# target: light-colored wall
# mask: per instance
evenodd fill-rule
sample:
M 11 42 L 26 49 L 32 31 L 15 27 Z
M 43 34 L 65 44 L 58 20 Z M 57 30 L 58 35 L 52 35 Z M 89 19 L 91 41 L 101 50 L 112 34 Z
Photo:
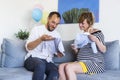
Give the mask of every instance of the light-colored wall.
M 40 4 L 44 7 L 44 11 L 48 11 L 49 12 L 55 10 L 53 11 L 57 11 L 58 0 L 0 0 L 0 44 L 2 43 L 2 39 L 6 37 L 9 38 L 15 38 L 14 34 L 20 29 L 31 27 L 32 27 L 39 24 L 34 21 L 31 16 L 32 10 L 36 4 Z M 96 22 L 95 27 L 100 29 L 104 32 L 105 36 L 105 40 L 107 41 L 116 40 L 116 39 L 120 40 L 120 35 L 119 37 L 120 31 L 119 29 L 120 25 L 120 21 L 119 23 L 120 15 L 120 4 L 119 6 L 120 0 L 99 0 L 100 2 L 100 12 L 99 10 L 100 18 L 99 23 L 97 23 Z M 78 24 L 62 24 L 58 26 L 57 30 L 60 32 L 63 39 L 64 40 L 74 39 L 76 33 L 80 32 L 78 26 Z
M 15 38 L 15 35 L 13 34 L 18 33 L 16 32 L 20 29 L 24 29 L 27 28 L 32 27 L 39 24 L 39 23 L 36 22 L 32 19 L 31 14 L 32 16 L 32 11 L 35 7 L 35 5 L 40 4 L 38 5 L 42 5 L 44 9 L 42 10 L 48 12 L 55 10 L 53 11 L 57 11 L 58 0 L 0 0 L 0 45 L 2 42 L 3 38 Z

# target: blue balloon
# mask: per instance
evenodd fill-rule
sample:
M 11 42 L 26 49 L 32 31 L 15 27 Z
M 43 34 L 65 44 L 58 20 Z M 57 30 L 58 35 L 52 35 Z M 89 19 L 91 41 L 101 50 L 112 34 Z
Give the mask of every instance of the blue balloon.
M 42 12 L 39 8 L 35 8 L 34 10 L 33 8 L 32 17 L 36 22 L 39 22 L 41 20 L 42 16 Z

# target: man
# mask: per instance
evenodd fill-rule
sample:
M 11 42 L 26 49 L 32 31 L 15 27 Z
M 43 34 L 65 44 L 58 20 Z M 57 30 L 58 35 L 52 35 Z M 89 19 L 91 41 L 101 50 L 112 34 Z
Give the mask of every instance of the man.
M 59 40 L 59 43 L 55 43 L 56 40 L 61 39 L 60 36 L 56 30 L 55 32 L 55 29 L 59 23 L 61 18 L 60 14 L 57 12 L 51 12 L 48 17 L 48 20 L 46 25 L 44 25 L 38 26 L 33 28 L 28 39 L 26 43 L 26 48 L 28 52 L 25 58 L 25 63 L 24 65 L 26 69 L 33 72 L 33 76 L 32 80 L 44 80 L 44 73 L 45 75 L 46 73 L 46 78 L 45 80 L 57 80 L 58 78 L 58 72 L 57 68 L 53 63 L 52 58 L 54 55 L 54 54 L 59 57 L 61 57 L 65 54 L 63 54 L 64 50 L 63 46 L 62 41 Z M 55 48 L 61 47 L 60 51 L 55 52 Z M 57 45 L 60 44 L 58 45 L 60 46 L 55 46 Z

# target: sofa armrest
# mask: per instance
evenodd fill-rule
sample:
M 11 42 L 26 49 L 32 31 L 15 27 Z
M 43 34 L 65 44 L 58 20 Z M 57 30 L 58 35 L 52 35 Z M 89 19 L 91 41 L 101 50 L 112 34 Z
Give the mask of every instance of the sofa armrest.
M 119 45 L 119 70 L 120 68 L 120 43 Z
M 1 66 L 2 61 L 1 63 L 2 59 L 1 61 L 2 57 L 1 59 L 2 55 L 1 57 L 2 53 L 0 50 L 0 68 Z
M 106 42 L 106 45 L 107 49 L 106 53 L 104 53 L 105 62 L 105 66 L 106 70 L 119 70 L 119 66 L 120 60 L 119 55 L 120 51 L 119 44 L 119 40 L 113 40 L 115 41 Z

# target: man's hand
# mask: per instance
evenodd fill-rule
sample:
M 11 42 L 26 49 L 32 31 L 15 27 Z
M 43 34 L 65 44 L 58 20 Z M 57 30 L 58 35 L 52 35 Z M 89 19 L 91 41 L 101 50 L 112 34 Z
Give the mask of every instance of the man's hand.
M 43 34 L 45 35 L 41 36 L 41 40 L 44 41 L 52 40 L 55 39 L 55 38 L 49 35 Z
M 58 52 L 57 55 L 57 57 L 62 57 L 64 55 L 62 53 Z

